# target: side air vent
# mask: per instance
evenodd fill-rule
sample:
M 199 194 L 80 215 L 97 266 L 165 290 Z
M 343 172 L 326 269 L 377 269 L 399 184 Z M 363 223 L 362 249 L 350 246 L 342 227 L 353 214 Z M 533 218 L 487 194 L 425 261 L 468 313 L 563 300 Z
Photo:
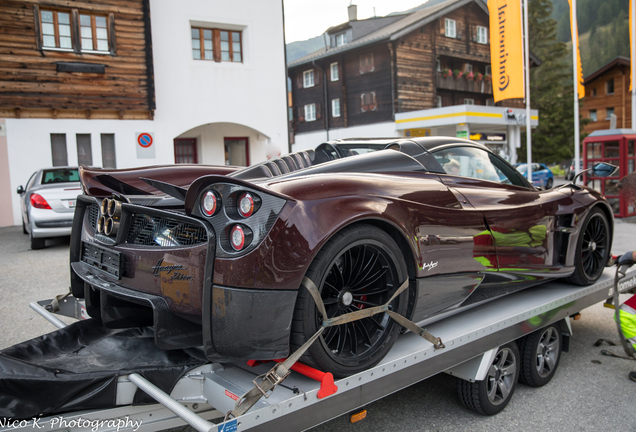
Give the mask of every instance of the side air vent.
M 96 230 L 98 217 L 99 217 L 99 208 L 97 204 L 90 204 L 87 209 L 88 219 L 89 223 L 93 229 L 94 230 Z

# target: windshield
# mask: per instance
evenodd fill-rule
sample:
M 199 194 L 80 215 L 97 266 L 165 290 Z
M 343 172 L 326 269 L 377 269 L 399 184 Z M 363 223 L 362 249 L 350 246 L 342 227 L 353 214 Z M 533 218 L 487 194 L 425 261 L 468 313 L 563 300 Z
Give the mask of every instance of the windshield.
M 41 184 L 62 183 L 79 182 L 79 176 L 78 169 L 68 168 L 64 168 L 60 169 L 54 169 L 44 170 L 43 172 Z
M 527 164 L 522 164 L 515 167 L 521 174 L 526 174 L 527 170 Z
M 382 150 L 387 146 L 384 144 L 372 144 L 368 143 L 360 144 L 342 144 L 338 143 L 337 147 L 341 149 L 345 156 L 348 156 L 365 154 L 381 150 Z

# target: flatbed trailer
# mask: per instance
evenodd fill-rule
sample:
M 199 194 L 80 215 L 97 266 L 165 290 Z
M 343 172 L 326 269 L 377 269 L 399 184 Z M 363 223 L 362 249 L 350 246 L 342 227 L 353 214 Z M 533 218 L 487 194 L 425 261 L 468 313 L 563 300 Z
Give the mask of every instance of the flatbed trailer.
M 210 363 L 191 370 L 180 379 L 168 395 L 137 374 L 122 376 L 117 381 L 117 408 L 67 413 L 37 420 L 37 428 L 52 431 L 118 430 L 155 431 L 189 424 L 198 431 L 290 430 L 305 430 L 357 409 L 441 372 L 445 372 L 473 383 L 484 380 L 498 348 L 552 324 L 561 330 L 562 351 L 566 351 L 571 330 L 570 318 L 586 308 L 613 296 L 615 269 L 609 267 L 595 284 L 584 288 L 555 281 L 511 294 L 427 325 L 427 331 L 443 340 L 445 348 L 436 350 L 430 343 L 412 332 L 401 335 L 387 356 L 376 366 L 363 372 L 335 381 L 336 390 L 326 382 L 321 393 L 321 383 L 293 371 L 267 398 L 263 397 L 244 415 L 224 421 L 225 414 L 235 409 L 236 400 L 255 386 L 253 381 L 270 370 L 275 363 L 268 362 L 250 366 L 245 363 Z M 82 306 L 71 297 L 60 300 L 60 313 L 82 318 Z M 138 387 L 159 402 L 153 405 L 132 406 L 133 397 Z M 636 269 L 631 269 L 619 285 L 619 293 L 633 290 L 636 285 Z M 31 303 L 35 310 L 59 328 L 65 325 L 42 306 L 51 302 Z M 34 430 L 34 420 L 26 422 L 0 425 L 0 431 Z

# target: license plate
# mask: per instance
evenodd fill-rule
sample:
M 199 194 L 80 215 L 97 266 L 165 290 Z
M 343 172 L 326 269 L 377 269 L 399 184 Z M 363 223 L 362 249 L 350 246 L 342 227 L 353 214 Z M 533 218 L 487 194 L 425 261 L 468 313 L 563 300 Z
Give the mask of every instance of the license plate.
M 68 203 L 69 208 L 75 208 L 76 204 L 76 200 L 69 200 Z
M 82 245 L 82 256 L 81 261 L 87 264 L 93 268 L 97 269 L 117 279 L 121 279 L 122 267 L 122 260 L 121 253 L 119 252 L 104 248 L 91 243 L 83 242 Z

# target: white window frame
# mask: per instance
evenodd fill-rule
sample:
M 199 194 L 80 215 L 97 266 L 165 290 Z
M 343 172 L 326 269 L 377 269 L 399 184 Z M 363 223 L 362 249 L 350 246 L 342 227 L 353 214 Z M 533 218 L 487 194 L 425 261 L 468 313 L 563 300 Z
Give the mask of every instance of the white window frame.
M 303 88 L 309 88 L 314 87 L 315 83 L 314 77 L 314 73 L 313 69 L 309 69 L 311 70 L 304 71 L 303 74 Z
M 597 110 L 595 109 L 591 109 L 589 112 L 589 118 L 594 122 L 598 121 L 597 120 Z
M 441 72 L 441 62 L 438 58 L 438 60 L 436 60 L 436 71 Z
M 488 42 L 488 31 L 487 27 L 477 25 L 479 26 L 476 27 L 477 31 L 477 43 L 483 44 L 487 44 Z
M 613 78 L 607 81 L 606 81 L 605 85 L 606 95 L 613 95 L 615 91 L 615 83 Z M 609 90 L 609 83 L 612 82 L 612 86 L 613 88 L 611 92 Z
M 308 104 L 304 105 L 305 118 L 305 122 L 309 122 L 317 120 L 316 119 L 316 105 L 317 104 L 313 103 L 312 104 Z
M 457 37 L 456 26 L 456 20 L 447 18 L 445 18 L 445 35 L 446 37 L 455 38 Z
M 465 66 L 465 73 L 468 73 L 473 72 L 473 65 L 469 63 L 466 63 Z
M 442 96 L 438 95 L 437 98 L 437 108 L 439 108 L 443 107 Z
M 615 114 L 615 109 L 612 107 L 610 107 L 606 109 L 606 116 L 605 120 L 611 120 L 611 115 L 614 114 Z M 611 109 L 611 113 L 610 111 Z
M 486 65 L 485 68 L 485 74 L 488 75 L 492 75 L 491 72 L 491 67 L 490 65 Z
M 464 104 L 467 105 L 474 105 L 474 99 L 470 98 L 465 98 L 464 100 Z
M 336 47 L 342 46 L 343 45 L 347 43 L 346 40 L 346 33 L 342 33 L 335 36 L 335 41 Z
M 338 81 L 339 79 L 338 63 L 336 62 L 330 64 L 330 78 L 332 82 L 334 81 Z
M 341 116 L 340 107 L 340 99 L 338 98 L 334 99 L 332 99 L 332 117 L 336 118 Z

